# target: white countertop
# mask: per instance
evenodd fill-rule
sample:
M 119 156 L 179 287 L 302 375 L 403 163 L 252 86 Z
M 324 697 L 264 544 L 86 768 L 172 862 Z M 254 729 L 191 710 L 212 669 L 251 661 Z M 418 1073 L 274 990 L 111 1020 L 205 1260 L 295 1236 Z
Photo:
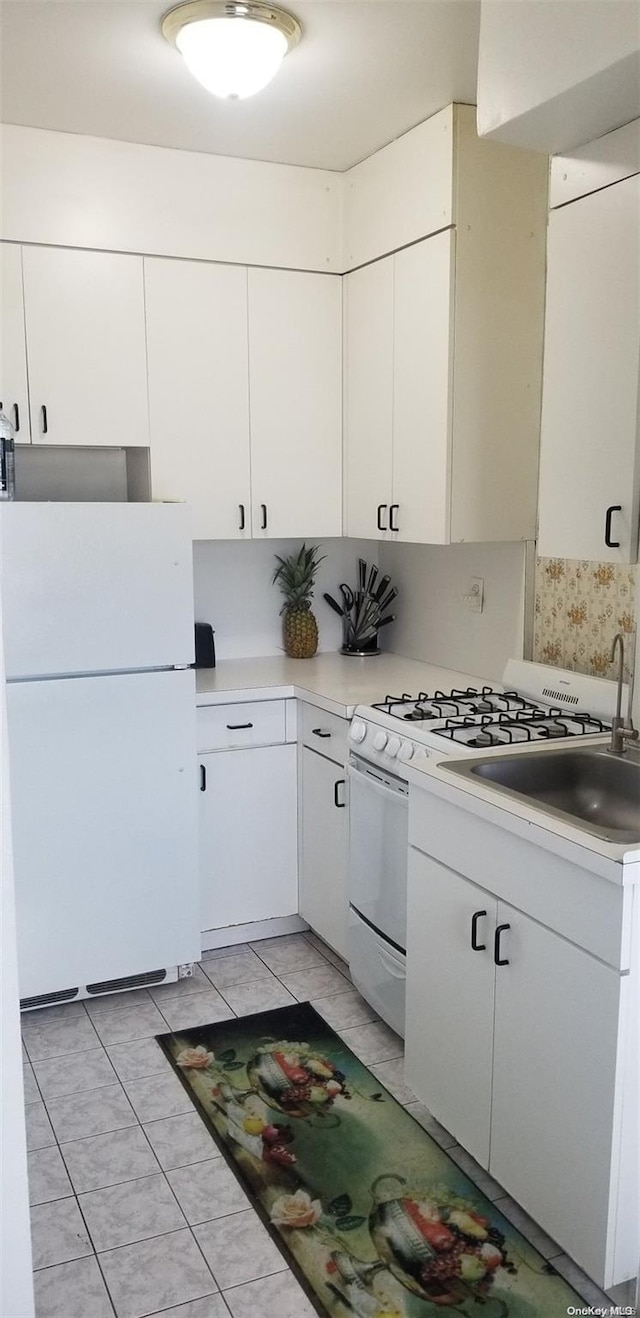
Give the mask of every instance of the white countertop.
M 432 757 L 405 767 L 410 785 L 428 791 L 481 817 L 492 820 L 509 831 L 528 838 L 532 842 L 616 883 L 640 882 L 640 847 L 634 843 L 621 844 L 603 840 L 545 812 L 544 808 L 501 794 L 479 778 L 461 777 L 448 771 L 446 758 Z M 509 754 L 536 754 L 528 747 L 509 747 Z M 561 753 L 560 748 L 546 745 L 545 750 Z M 453 755 L 448 757 L 449 763 L 457 758 Z
M 318 654 L 313 659 L 295 660 L 284 655 L 220 661 L 214 669 L 196 669 L 196 700 L 198 705 L 204 705 L 295 696 L 343 717 L 351 717 L 357 705 L 381 702 L 388 693 L 400 693 L 483 685 L 482 677 L 431 665 L 390 653 L 358 658 L 332 652 Z

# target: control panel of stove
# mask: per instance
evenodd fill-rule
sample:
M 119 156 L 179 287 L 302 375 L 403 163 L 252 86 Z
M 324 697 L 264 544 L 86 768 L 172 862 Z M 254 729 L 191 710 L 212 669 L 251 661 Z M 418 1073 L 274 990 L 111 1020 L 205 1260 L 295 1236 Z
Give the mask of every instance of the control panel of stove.
M 398 736 L 374 723 L 370 723 L 359 717 L 354 717 L 349 729 L 349 739 L 358 753 L 381 763 L 395 760 L 404 763 L 426 757 L 428 753 L 426 748 L 407 738 Z

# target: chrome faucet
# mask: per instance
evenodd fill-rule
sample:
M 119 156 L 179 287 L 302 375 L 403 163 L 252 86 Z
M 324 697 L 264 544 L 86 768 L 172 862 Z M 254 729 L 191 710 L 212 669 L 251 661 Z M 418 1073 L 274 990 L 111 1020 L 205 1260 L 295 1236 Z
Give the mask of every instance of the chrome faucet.
M 632 717 L 633 683 L 631 681 L 629 688 L 628 710 L 626 723 L 621 714 L 622 690 L 624 675 L 624 638 L 622 633 L 618 633 L 614 638 L 612 647 L 610 663 L 615 663 L 616 648 L 619 648 L 619 664 L 617 684 L 617 699 L 616 714 L 612 721 L 611 742 L 609 747 L 610 753 L 621 754 L 626 750 L 625 741 L 638 739 L 638 730 L 634 729 Z

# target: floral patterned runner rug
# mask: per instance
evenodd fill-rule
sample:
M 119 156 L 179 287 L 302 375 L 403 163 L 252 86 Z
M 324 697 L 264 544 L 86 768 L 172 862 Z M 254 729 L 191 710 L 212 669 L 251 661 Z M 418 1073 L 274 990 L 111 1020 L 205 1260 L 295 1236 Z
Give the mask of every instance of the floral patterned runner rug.
M 319 1314 L 339 1318 L 429 1318 L 447 1311 L 474 1318 L 564 1318 L 571 1306 L 583 1307 L 584 1302 L 461 1171 L 456 1164 L 389 1093 L 308 1003 L 160 1036 L 158 1040 L 212 1134 Z

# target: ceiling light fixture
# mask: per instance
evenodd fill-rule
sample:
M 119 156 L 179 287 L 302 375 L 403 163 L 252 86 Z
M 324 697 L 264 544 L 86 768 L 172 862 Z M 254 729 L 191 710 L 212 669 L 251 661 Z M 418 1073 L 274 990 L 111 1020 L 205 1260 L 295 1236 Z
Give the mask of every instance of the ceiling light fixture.
M 254 0 L 193 0 L 169 10 L 162 22 L 162 31 L 166 39 L 178 47 L 190 72 L 208 91 L 224 99 L 240 99 L 250 96 L 264 88 L 275 75 L 286 53 L 298 43 L 302 32 L 298 21 L 285 10 Z

